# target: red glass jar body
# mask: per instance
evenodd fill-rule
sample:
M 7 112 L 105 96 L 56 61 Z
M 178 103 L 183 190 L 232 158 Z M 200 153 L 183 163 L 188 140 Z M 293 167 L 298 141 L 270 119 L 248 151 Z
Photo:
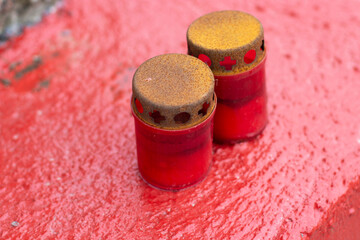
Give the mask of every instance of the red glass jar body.
M 210 168 L 212 161 L 213 120 L 215 112 L 215 107 L 213 111 L 206 120 L 195 126 L 190 128 L 178 130 L 166 130 L 150 126 L 141 120 L 137 115 L 133 113 L 135 124 L 135 130 L 137 146 L 137 154 L 139 171 L 143 179 L 149 184 L 154 187 L 165 190 L 180 190 L 195 184 L 199 182 L 205 178 Z
M 217 110 L 214 122 L 214 140 L 217 142 L 229 143 L 248 140 L 258 135 L 265 128 L 267 121 L 267 102 L 265 78 L 265 57 L 256 67 L 248 71 L 236 75 L 220 76 L 215 76 L 215 91 L 218 99 L 217 106 Z

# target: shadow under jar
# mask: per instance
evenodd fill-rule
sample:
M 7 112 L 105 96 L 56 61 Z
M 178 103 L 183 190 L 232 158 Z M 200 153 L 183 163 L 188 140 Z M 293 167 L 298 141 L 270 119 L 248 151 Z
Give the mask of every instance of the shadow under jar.
M 138 163 L 139 171 L 144 181 L 156 188 L 167 190 L 180 190 L 195 184 L 205 178 L 210 168 L 212 160 L 212 149 L 213 121 L 216 105 L 216 97 L 214 93 L 214 78 L 210 69 L 199 59 L 183 54 L 166 54 L 149 59 L 140 66 L 134 75 L 132 88 L 133 92 L 131 103 L 135 124 Z
M 214 140 L 218 142 L 229 143 L 248 140 L 255 137 L 262 132 L 267 123 L 267 100 L 265 78 L 265 69 L 266 53 L 263 28 L 259 20 L 247 13 L 236 11 L 222 11 L 211 13 L 203 16 L 194 21 L 189 27 L 187 32 L 188 54 L 197 57 L 208 65 L 213 72 L 215 80 L 215 91 L 218 98 L 217 111 L 215 115 L 214 130 Z

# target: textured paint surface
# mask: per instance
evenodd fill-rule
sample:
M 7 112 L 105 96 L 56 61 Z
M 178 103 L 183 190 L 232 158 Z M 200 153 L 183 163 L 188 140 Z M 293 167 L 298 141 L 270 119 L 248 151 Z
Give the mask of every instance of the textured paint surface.
M 262 1 L 91 1 L 65 1 L 64 8 L 49 16 L 40 24 L 27 29 L 24 34 L 0 48 L 0 239 L 25 239 L 29 237 L 47 239 L 117 239 L 199 239 L 300 239 L 309 237 L 312 231 L 328 224 L 329 215 L 343 210 L 338 204 L 343 194 L 356 191 L 360 172 L 360 80 L 360 31 L 359 1 Z M 193 20 L 209 11 L 235 9 L 251 13 L 263 23 L 267 47 L 267 86 L 269 98 L 269 124 L 261 136 L 251 142 L 229 146 L 214 146 L 214 162 L 208 177 L 196 187 L 176 193 L 159 191 L 148 187 L 139 177 L 136 161 L 136 151 L 133 120 L 130 112 L 131 78 L 136 68 L 149 57 L 170 52 L 186 53 L 186 29 Z M 359 205 L 348 208 L 351 216 L 358 217 Z

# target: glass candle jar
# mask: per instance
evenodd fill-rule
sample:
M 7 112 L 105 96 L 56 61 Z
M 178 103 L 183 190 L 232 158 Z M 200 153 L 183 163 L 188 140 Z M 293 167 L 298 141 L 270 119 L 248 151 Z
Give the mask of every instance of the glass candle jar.
M 210 168 L 212 160 L 212 149 L 213 121 L 216 105 L 216 97 L 214 93 L 214 80 L 211 70 L 199 59 L 183 54 L 165 54 L 150 59 L 142 64 L 135 73 L 133 79 L 133 94 L 131 103 L 135 124 L 135 132 L 136 136 L 138 165 L 141 176 L 150 185 L 157 188 L 167 190 L 179 190 L 195 184 L 204 179 Z
M 265 69 L 266 51 L 264 43 L 264 33 L 262 25 L 256 18 L 249 14 L 237 11 L 222 11 L 211 13 L 201 17 L 193 22 L 189 27 L 187 34 L 188 50 L 188 54 L 197 57 L 206 63 L 212 69 L 215 80 L 215 90 L 218 100 L 217 111 L 215 115 L 214 132 L 214 141 L 229 143 L 240 141 L 248 140 L 258 135 L 265 128 L 267 121 L 267 112 L 266 108 L 267 102 L 265 79 Z

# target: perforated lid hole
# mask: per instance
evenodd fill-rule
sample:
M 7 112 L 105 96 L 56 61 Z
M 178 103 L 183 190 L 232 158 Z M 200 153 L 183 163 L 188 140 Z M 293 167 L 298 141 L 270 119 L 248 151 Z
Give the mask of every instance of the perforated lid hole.
M 204 117 L 207 113 L 208 108 L 210 105 L 210 103 L 205 102 L 203 105 L 202 110 L 201 108 L 198 112 L 199 116 L 201 113 Z
M 223 61 L 220 61 L 220 65 L 224 67 L 226 71 L 227 70 L 232 70 L 232 68 L 235 64 L 236 66 L 237 61 L 232 59 L 231 58 L 230 56 L 226 56 Z
M 149 112 L 149 116 L 154 119 L 152 120 L 156 123 L 160 123 L 160 122 L 165 120 L 166 118 L 160 114 L 160 112 L 156 110 L 152 111 L 154 112 Z
M 136 98 L 135 99 L 135 105 L 139 113 L 143 113 L 143 107 L 140 101 Z
M 180 112 L 182 113 L 177 114 L 174 118 L 175 123 L 179 124 L 183 124 L 189 121 L 191 116 L 189 113 L 185 112 Z
M 255 60 L 256 56 L 256 51 L 252 49 L 250 50 L 246 53 L 244 57 L 244 61 L 246 64 L 250 64 L 251 63 Z
M 205 63 L 210 67 L 211 65 L 211 60 L 208 56 L 204 54 L 200 54 L 198 57 L 199 59 Z

